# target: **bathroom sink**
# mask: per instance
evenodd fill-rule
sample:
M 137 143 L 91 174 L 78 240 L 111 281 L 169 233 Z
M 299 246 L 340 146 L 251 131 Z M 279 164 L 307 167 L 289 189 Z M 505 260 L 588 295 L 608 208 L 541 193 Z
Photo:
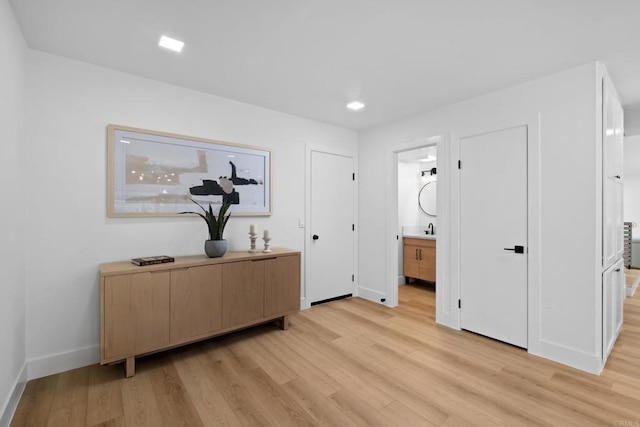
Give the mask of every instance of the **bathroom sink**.
M 404 232 L 403 237 L 415 238 L 432 240 L 436 240 L 436 235 L 421 233 L 410 233 Z

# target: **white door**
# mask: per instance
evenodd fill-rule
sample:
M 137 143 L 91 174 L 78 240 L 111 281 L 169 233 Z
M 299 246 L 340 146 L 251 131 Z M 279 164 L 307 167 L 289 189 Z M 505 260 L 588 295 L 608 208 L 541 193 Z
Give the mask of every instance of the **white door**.
M 623 225 L 623 112 L 609 80 L 604 78 L 603 83 L 603 266 L 605 270 L 623 256 L 624 248 Z
M 307 229 L 311 236 L 309 248 L 309 279 L 307 285 L 307 297 L 310 304 L 353 294 L 354 254 L 354 158 L 317 151 L 311 151 L 310 174 L 310 222 Z
M 623 314 L 624 300 L 626 297 L 625 283 L 623 267 L 623 261 L 621 259 L 603 273 L 602 305 L 603 314 L 602 312 L 603 348 L 602 360 L 606 361 L 620 332 L 623 321 Z
M 527 126 L 522 126 L 461 139 L 460 150 L 460 232 L 461 328 L 521 347 L 527 348 L 527 148 Z

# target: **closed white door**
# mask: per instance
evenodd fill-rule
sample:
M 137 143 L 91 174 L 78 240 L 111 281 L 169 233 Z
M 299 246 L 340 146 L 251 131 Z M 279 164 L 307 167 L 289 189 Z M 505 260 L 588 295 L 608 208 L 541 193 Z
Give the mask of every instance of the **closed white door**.
M 605 269 L 612 265 L 623 256 L 624 249 L 623 226 L 623 137 L 623 112 L 609 80 L 605 79 L 603 83 L 603 265 Z
M 354 255 L 354 158 L 317 151 L 311 151 L 310 173 L 310 223 L 307 230 L 310 234 L 307 293 L 307 298 L 311 304 L 349 295 L 353 293 Z
M 460 176 L 460 213 L 461 299 L 460 303 L 462 328 L 521 347 L 527 347 L 527 138 L 526 125 L 461 139 L 460 152 L 461 163 Z

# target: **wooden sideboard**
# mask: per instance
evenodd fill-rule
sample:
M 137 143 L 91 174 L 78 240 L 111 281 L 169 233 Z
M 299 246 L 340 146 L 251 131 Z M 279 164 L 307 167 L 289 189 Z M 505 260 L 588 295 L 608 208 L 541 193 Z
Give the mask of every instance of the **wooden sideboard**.
M 176 257 L 175 262 L 140 267 L 128 262 L 100 264 L 101 354 L 101 365 L 125 361 L 126 377 L 135 375 L 135 357 L 220 335 L 250 326 L 278 319 L 281 329 L 288 329 L 288 315 L 300 309 L 300 252 L 283 249 L 273 249 L 271 253 L 229 252 L 219 259 L 200 256 Z
M 436 283 L 436 240 L 406 237 L 403 237 L 403 273 L 406 281 L 409 278 L 414 278 Z

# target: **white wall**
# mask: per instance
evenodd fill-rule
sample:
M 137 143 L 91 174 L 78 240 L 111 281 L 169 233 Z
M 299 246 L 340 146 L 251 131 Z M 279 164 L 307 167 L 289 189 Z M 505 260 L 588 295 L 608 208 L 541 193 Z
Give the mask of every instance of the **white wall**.
M 624 221 L 636 222 L 640 226 L 640 139 L 640 135 L 629 137 L 625 137 L 624 142 Z M 633 231 L 636 237 L 640 237 L 640 227 L 635 227 Z
M 303 250 L 305 230 L 298 228 L 298 218 L 304 218 L 305 142 L 312 142 L 357 151 L 357 134 L 352 131 L 137 77 L 38 52 L 30 51 L 28 58 L 28 106 L 26 120 L 29 124 L 26 132 L 28 167 L 25 186 L 29 195 L 25 213 L 29 225 L 26 235 L 30 255 L 27 260 L 27 354 L 30 378 L 98 361 L 99 327 L 99 289 L 98 264 L 153 254 L 180 255 L 202 253 L 206 232 L 205 224 L 198 218 L 177 217 L 171 218 L 106 219 L 106 124 L 111 123 L 265 147 L 272 149 L 272 201 L 273 213 L 271 217 L 231 218 L 225 233 L 231 251 L 249 248 L 248 231 L 250 222 L 271 230 L 273 246 Z
M 0 198 L 2 205 L 0 212 L 0 274 L 2 278 L 0 301 L 0 398 L 0 426 L 4 423 L 12 410 L 14 391 L 20 388 L 25 379 L 25 272 L 24 242 L 23 237 L 24 219 L 27 208 L 25 204 L 23 170 L 24 162 L 22 136 L 22 122 L 24 106 L 24 80 L 26 45 L 12 12 L 11 8 L 6 0 L 0 0 L 0 51 L 2 55 L 0 62 Z
M 419 166 L 417 162 L 398 161 L 398 218 L 399 222 L 397 231 L 398 235 L 402 236 L 402 232 L 402 227 L 407 226 L 418 226 L 418 212 L 417 195 L 419 170 Z M 403 254 L 402 237 L 400 238 L 398 245 L 398 283 L 403 283 Z
M 536 248 L 538 264 L 529 266 L 534 270 L 537 294 L 531 297 L 536 319 L 530 330 L 530 352 L 591 371 L 598 371 L 601 348 L 601 340 L 596 327 L 600 318 L 598 311 L 601 295 L 601 187 L 599 175 L 601 168 L 601 153 L 596 136 L 600 131 L 597 110 L 597 67 L 595 63 L 580 67 L 444 108 L 361 132 L 359 140 L 360 204 L 360 227 L 360 282 L 387 297 L 389 263 L 385 261 L 386 248 L 376 230 L 386 223 L 388 212 L 377 207 L 384 205 L 384 193 L 376 190 L 380 171 L 388 170 L 389 146 L 435 135 L 450 135 L 450 144 L 441 150 L 449 157 L 438 156 L 438 193 L 455 191 L 443 170 L 454 171 L 457 167 L 456 147 L 460 138 L 516 125 L 528 123 L 539 137 L 539 165 L 533 165 L 533 184 L 539 188 L 539 224 L 534 224 L 540 247 Z M 453 211 L 443 222 L 449 224 L 446 230 L 440 225 L 438 245 L 446 247 L 446 261 L 439 255 L 439 266 L 446 267 L 448 280 L 438 285 L 438 296 L 448 312 L 445 318 L 440 311 L 439 321 L 455 327 L 459 322 L 457 303 L 459 288 L 456 282 L 456 253 L 454 246 L 457 227 Z
M 624 137 L 624 163 L 623 167 L 624 175 L 624 222 L 633 222 L 637 224 L 632 230 L 634 241 L 640 241 L 640 135 Z M 632 266 L 640 269 L 640 243 L 632 244 Z M 626 111 L 625 109 L 625 127 L 626 125 Z
M 402 233 L 401 226 L 418 226 L 418 214 L 419 208 L 417 199 L 419 187 L 419 178 L 420 172 L 418 162 L 412 162 L 398 161 L 398 204 L 399 232 Z
M 640 135 L 640 102 L 635 104 L 627 105 L 624 106 L 624 134 L 629 137 L 634 136 Z

